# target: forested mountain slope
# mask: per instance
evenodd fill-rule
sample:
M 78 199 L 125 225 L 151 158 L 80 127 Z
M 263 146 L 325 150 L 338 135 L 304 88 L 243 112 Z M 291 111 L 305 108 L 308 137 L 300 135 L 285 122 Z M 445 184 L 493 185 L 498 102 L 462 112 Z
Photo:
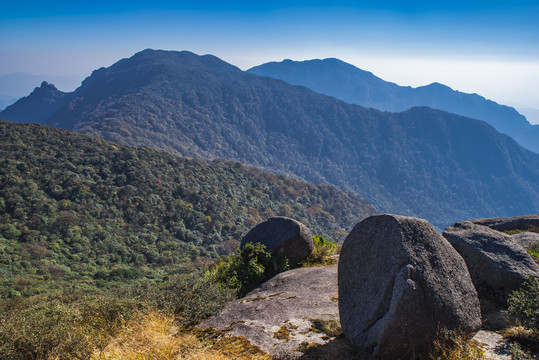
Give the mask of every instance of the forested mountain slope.
M 263 64 L 247 70 L 250 73 L 280 79 L 294 85 L 302 85 L 322 94 L 333 96 L 346 102 L 384 111 L 398 112 L 419 106 L 426 106 L 484 121 L 491 125 L 499 131 L 509 135 L 526 148 L 539 154 L 539 125 L 531 125 L 526 118 L 511 107 L 499 104 L 476 94 L 470 94 L 456 91 L 440 83 L 435 83 L 415 88 L 408 86 L 400 86 L 394 83 L 385 81 L 371 73 L 337 59 L 330 58 L 322 60 L 295 61 L 287 60 Z
M 114 282 L 143 278 L 158 278 L 175 273 L 191 271 L 221 256 L 235 251 L 243 235 L 260 221 L 276 215 L 289 216 L 305 223 L 313 232 L 341 242 L 358 220 L 374 213 L 376 209 L 357 195 L 326 185 L 315 185 L 267 173 L 235 163 L 221 160 L 210 161 L 182 158 L 163 151 L 123 146 L 92 137 L 41 125 L 0 121 L 0 271 L 2 275 L 0 297 L 16 292 L 25 294 L 45 290 L 44 286 L 57 287 L 65 280 L 82 287 L 111 286 Z

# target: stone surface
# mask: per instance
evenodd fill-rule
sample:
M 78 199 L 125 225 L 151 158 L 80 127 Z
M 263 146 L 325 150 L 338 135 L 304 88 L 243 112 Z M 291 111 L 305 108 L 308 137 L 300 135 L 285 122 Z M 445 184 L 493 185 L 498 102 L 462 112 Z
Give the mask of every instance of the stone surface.
M 507 230 L 511 230 L 515 229 L 526 230 L 531 226 L 535 226 L 539 227 L 539 214 L 532 215 L 527 215 L 515 217 L 501 218 L 491 218 L 471 220 L 475 224 L 486 226 L 492 229 L 500 231 Z
M 378 215 L 366 219 L 356 225 L 343 244 L 339 264 L 339 306 L 341 322 L 346 338 L 364 355 L 370 358 L 408 358 L 427 354 L 440 329 L 457 329 L 471 333 L 478 331 L 481 325 L 481 317 L 478 297 L 463 260 L 448 242 L 426 220 L 392 215 Z
M 526 249 L 535 244 L 539 244 L 539 233 L 533 232 L 522 232 L 512 235 L 511 234 L 511 238 L 517 242 Z
M 295 269 L 279 274 L 248 294 L 243 298 L 228 304 L 222 312 L 199 325 L 200 329 L 210 327 L 221 330 L 230 336 L 242 336 L 248 339 L 252 344 L 273 355 L 280 355 L 285 353 L 290 357 L 299 357 L 303 355 L 298 349 L 302 342 L 310 343 L 325 344 L 333 340 L 325 334 L 313 330 L 313 319 L 338 319 L 337 276 L 337 264 L 326 267 L 316 267 Z
M 261 243 L 265 245 L 267 250 L 280 257 L 288 257 L 291 266 L 307 258 L 313 252 L 313 241 L 311 231 L 303 224 L 290 218 L 284 217 L 273 217 L 257 225 L 246 234 L 242 240 L 240 246 L 241 247 L 250 242 L 255 243 Z
M 493 332 L 480 330 L 473 338 L 473 340 L 476 340 L 484 351 L 484 355 L 489 359 L 496 360 L 511 360 L 511 356 L 508 351 L 510 344 L 506 341 L 504 339 L 502 335 Z
M 483 225 L 469 221 L 463 221 L 446 228 L 443 234 L 461 255 L 465 261 L 480 298 L 492 300 L 501 305 L 505 305 L 508 294 L 517 289 L 525 278 L 530 275 L 539 276 L 539 267 L 520 244 L 511 236 Z

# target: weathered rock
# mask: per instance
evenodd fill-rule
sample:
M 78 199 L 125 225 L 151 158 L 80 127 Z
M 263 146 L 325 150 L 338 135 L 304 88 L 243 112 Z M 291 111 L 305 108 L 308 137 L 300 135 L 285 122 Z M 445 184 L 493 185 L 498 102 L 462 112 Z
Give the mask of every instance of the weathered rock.
M 527 215 L 515 217 L 501 218 L 491 218 L 471 220 L 475 224 L 486 226 L 492 229 L 500 231 L 518 229 L 522 230 L 526 230 L 533 226 L 539 227 L 539 214 L 535 215 Z
M 539 233 L 533 232 L 522 232 L 512 235 L 511 234 L 511 238 L 521 245 L 523 247 L 526 249 L 530 248 L 532 245 L 539 244 Z
M 526 277 L 531 275 L 539 276 L 539 267 L 527 253 L 523 247 L 511 236 L 485 226 L 469 221 L 463 221 L 446 228 L 443 234 L 464 259 L 480 298 L 492 300 L 501 305 L 505 305 L 508 294 L 519 287 Z
M 338 319 L 337 290 L 337 264 L 326 267 L 316 267 L 295 269 L 279 274 L 248 294 L 243 298 L 228 304 L 222 312 L 197 326 L 203 328 L 211 327 L 223 331 L 229 336 L 242 336 L 248 339 L 252 344 L 273 355 L 286 353 L 291 357 L 298 357 L 303 354 L 297 351 L 301 343 L 315 343 L 323 345 L 333 340 L 325 334 L 313 329 L 313 319 Z
M 293 219 L 285 217 L 273 217 L 257 225 L 246 234 L 242 240 L 240 246 L 241 247 L 248 243 L 261 243 L 265 245 L 267 250 L 279 257 L 288 257 L 291 266 L 307 258 L 313 252 L 313 241 L 311 231 L 303 224 Z
M 368 358 L 405 358 L 426 356 L 441 328 L 456 329 L 471 333 L 479 330 L 481 323 L 479 300 L 463 260 L 447 241 L 425 220 L 408 217 L 389 215 L 380 215 L 370 217 L 357 224 L 344 242 L 339 260 L 339 306 L 341 322 L 346 338 Z
M 495 360 L 511 360 L 512 358 L 509 352 L 510 345 L 509 341 L 504 339 L 503 336 L 494 332 L 480 330 L 472 339 L 478 342 L 480 347 L 484 350 L 484 354 L 488 359 Z

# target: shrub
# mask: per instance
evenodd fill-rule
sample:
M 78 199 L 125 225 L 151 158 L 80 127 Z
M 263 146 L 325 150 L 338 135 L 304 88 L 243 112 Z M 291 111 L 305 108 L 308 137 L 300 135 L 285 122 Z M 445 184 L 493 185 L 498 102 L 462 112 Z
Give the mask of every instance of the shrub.
M 74 358 L 79 359 L 88 358 L 91 353 L 91 347 L 86 340 L 86 330 L 81 323 L 81 314 L 77 309 L 57 301 L 34 304 L 28 308 L 18 309 L 3 317 L 0 324 L 0 352 L 8 359 L 46 359 L 56 357 L 60 359 Z
M 137 308 L 132 301 L 109 296 L 85 297 L 66 294 L 62 295 L 23 300 L 19 299 L 4 303 L 3 313 L 0 319 L 0 353 L 6 359 L 18 360 L 16 359 L 88 359 L 95 348 L 102 348 L 107 344 L 110 337 L 115 335 L 122 329 L 123 325 L 137 313 Z
M 240 296 L 244 295 L 262 282 L 278 273 L 289 269 L 288 260 L 275 258 L 270 252 L 266 251 L 265 245 L 258 243 L 247 243 L 240 251 L 238 255 L 232 255 L 220 260 L 218 264 L 206 272 L 207 277 L 216 281 L 223 287 L 233 288 L 237 290 Z
M 326 240 L 324 237 L 320 236 L 314 235 L 313 240 L 314 249 L 310 256 L 299 264 L 300 267 L 325 266 L 334 264 L 337 260 L 332 259 L 331 256 L 339 253 L 341 246 L 334 242 Z
M 214 279 L 203 276 L 200 272 L 195 274 L 179 276 L 174 277 L 157 289 L 156 300 L 156 304 L 158 309 L 167 313 L 173 314 L 178 324 L 185 327 L 190 327 L 197 324 L 220 311 L 229 302 L 235 299 L 235 290 L 225 287 L 219 285 Z
M 510 295 L 508 299 L 508 312 L 515 315 L 521 322 L 524 326 L 532 330 L 536 333 L 539 332 L 539 280 L 531 275 L 523 284 L 521 288 Z
M 169 316 L 173 316 L 178 326 L 189 327 L 195 325 L 221 310 L 227 303 L 235 299 L 235 290 L 221 286 L 213 279 L 206 276 L 201 272 L 190 274 L 173 276 L 164 283 L 148 280 L 137 283 L 130 287 L 118 290 L 118 297 L 129 299 L 155 312 L 163 313 Z
M 527 250 L 528 254 L 532 257 L 535 262 L 539 263 L 539 243 L 534 243 L 536 244 L 532 244 Z
M 197 274 L 173 277 L 165 283 L 147 282 L 100 295 L 82 295 L 78 293 L 68 293 L 23 299 L 19 298 L 4 301 L 0 309 L 0 358 L 13 360 L 78 359 L 89 359 L 92 354 L 105 348 L 113 338 L 122 334 L 124 330 L 140 322 L 147 312 L 168 316 L 173 316 L 177 325 L 188 327 L 196 324 L 222 309 L 226 303 L 234 299 L 235 291 L 221 286 L 213 280 Z
M 530 355 L 526 353 L 518 343 L 514 342 L 512 343 L 511 343 L 509 347 L 508 352 L 511 356 L 511 360 L 532 360 L 535 358 Z

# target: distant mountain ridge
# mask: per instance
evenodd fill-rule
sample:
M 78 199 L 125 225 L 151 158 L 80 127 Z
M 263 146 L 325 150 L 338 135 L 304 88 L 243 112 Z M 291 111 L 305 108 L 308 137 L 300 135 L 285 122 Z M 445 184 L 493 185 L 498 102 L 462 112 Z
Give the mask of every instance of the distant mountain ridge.
M 94 71 L 71 96 L 71 100 L 41 122 L 131 145 L 161 148 L 180 155 L 211 159 L 220 158 L 238 161 L 272 172 L 289 175 L 317 183 L 326 183 L 354 191 L 383 211 L 426 218 L 441 229 L 460 219 L 514 215 L 539 212 L 539 155 L 524 149 L 507 136 L 500 134 L 484 122 L 424 107 L 411 109 L 401 113 L 386 113 L 347 103 L 283 81 L 247 73 L 211 55 L 199 56 L 189 52 L 146 50 L 106 68 Z M 12 119 L 25 108 L 22 100 L 0 113 L 0 118 Z M 37 93 L 30 100 L 40 102 Z
M 384 111 L 397 112 L 404 111 L 415 106 L 426 106 L 468 117 L 485 121 L 501 132 L 509 135 L 526 148 L 539 153 L 539 126 L 530 124 L 525 117 L 517 112 L 514 108 L 496 103 L 476 94 L 468 94 L 453 90 L 449 87 L 439 83 L 414 88 L 385 81 L 370 72 L 362 70 L 352 65 L 335 58 L 329 58 L 321 60 L 293 61 L 288 59 L 281 62 L 271 62 L 251 68 L 246 72 L 283 80 L 294 85 L 302 85 L 322 94 L 329 95 L 347 102 Z
M 32 93 L 27 96 L 20 99 L 2 112 L 5 117 L 18 122 L 24 122 L 28 119 L 32 119 L 33 122 L 44 123 L 58 110 L 71 101 L 73 97 L 73 93 L 68 93 L 58 90 L 55 86 L 45 81 L 41 83 L 40 87 L 36 87 Z
M 8 106 L 16 102 L 20 98 L 27 95 L 30 92 L 38 85 L 45 81 L 49 83 L 53 83 L 61 89 L 66 90 L 74 89 L 78 86 L 80 86 L 80 82 L 83 76 L 69 76 L 47 75 L 42 75 L 19 72 L 4 75 L 0 75 L 0 109 L 4 109 Z

